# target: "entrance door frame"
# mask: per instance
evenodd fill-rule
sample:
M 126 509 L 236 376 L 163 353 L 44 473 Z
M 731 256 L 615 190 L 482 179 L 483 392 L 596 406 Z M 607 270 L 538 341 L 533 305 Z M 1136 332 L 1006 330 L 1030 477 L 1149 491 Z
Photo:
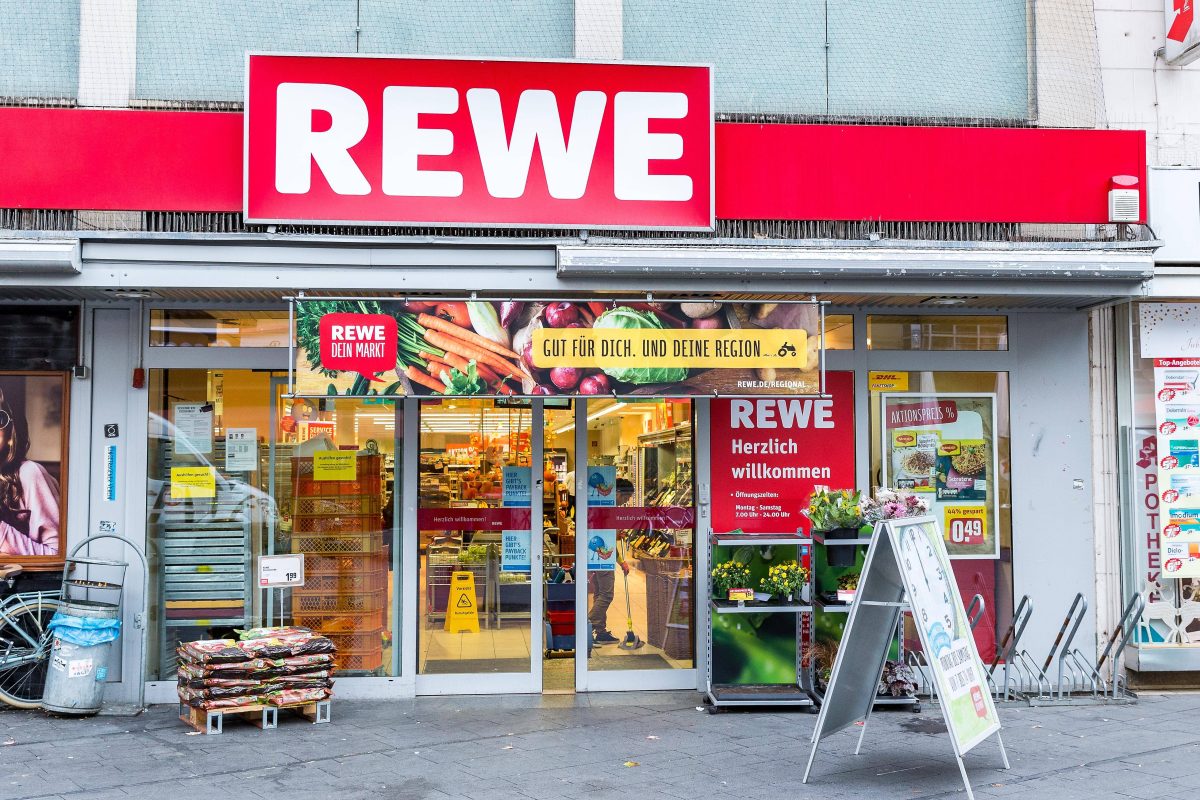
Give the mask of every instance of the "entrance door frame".
M 544 408 L 541 400 L 535 398 L 530 405 L 530 469 L 531 473 L 530 510 L 530 667 L 528 673 L 506 673 L 420 674 L 418 659 L 418 635 L 421 625 L 418 592 L 422 591 L 419 575 L 419 481 L 418 472 L 420 447 L 419 398 L 411 397 L 403 401 L 403 514 L 402 537 L 404 550 L 402 586 L 404 614 L 402 632 L 403 674 L 413 676 L 416 695 L 483 694 L 540 694 L 542 690 L 542 661 L 544 648 L 543 603 L 544 586 L 542 512 L 544 481 L 541 465 L 544 461 Z
M 589 538 L 587 504 L 588 425 L 587 397 L 579 397 L 574 405 L 575 418 L 576 486 L 576 561 L 577 567 L 576 598 L 576 692 L 698 689 L 706 670 L 707 648 L 700 646 L 706 639 L 700 625 L 706 616 L 699 613 L 702 603 L 708 603 L 708 581 L 696 578 L 708 574 L 708 556 L 707 539 L 710 526 L 709 503 L 709 404 L 707 398 L 687 397 L 693 407 L 693 505 L 695 509 L 693 535 L 693 601 L 694 667 L 688 669 L 621 670 L 588 670 L 588 584 L 586 575 L 587 545 Z M 672 398 L 654 397 L 646 400 L 663 400 Z

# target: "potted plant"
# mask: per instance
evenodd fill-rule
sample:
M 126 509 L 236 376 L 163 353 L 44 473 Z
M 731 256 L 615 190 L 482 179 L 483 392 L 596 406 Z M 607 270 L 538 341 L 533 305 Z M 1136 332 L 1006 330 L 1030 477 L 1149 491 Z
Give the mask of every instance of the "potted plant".
M 813 531 L 822 532 L 826 540 L 857 539 L 863 522 L 860 508 L 861 492 L 847 489 L 833 490 L 819 485 L 810 496 L 808 509 L 802 512 L 809 518 Z M 830 566 L 851 566 L 856 562 L 857 548 L 850 546 L 827 547 L 827 559 Z
M 746 588 L 750 586 L 751 573 L 748 565 L 740 561 L 731 559 L 716 565 L 711 572 L 714 598 L 727 599 L 731 588 Z
M 915 697 L 918 689 L 916 677 L 912 668 L 900 660 L 887 660 L 884 666 L 878 691 L 878 695 L 888 695 L 892 697 Z
M 872 526 L 878 522 L 886 520 L 921 516 L 927 514 L 929 509 L 929 500 L 909 491 L 878 488 L 877 486 L 872 497 L 864 497 L 860 502 L 860 510 L 863 520 Z
M 809 588 L 809 569 L 792 560 L 770 566 L 767 575 L 760 582 L 760 586 L 763 591 L 775 597 L 791 602 L 798 596 L 802 602 L 808 602 Z
M 853 602 L 859 581 L 859 574 L 855 572 L 851 572 L 843 575 L 838 578 L 838 586 L 837 597 L 839 602 L 848 603 Z

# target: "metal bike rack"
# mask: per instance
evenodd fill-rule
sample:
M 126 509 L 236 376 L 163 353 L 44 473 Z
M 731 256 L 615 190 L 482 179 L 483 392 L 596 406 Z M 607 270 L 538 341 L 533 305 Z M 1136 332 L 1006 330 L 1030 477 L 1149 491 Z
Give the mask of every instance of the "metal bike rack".
M 1106 687 L 1105 682 L 1094 666 L 1072 643 L 1086 615 L 1088 605 L 1083 593 L 1077 593 L 1043 665 L 1043 672 L 1048 670 L 1061 643 L 1055 692 L 1058 699 L 1063 700 L 1078 692 L 1083 692 L 1095 699 Z
M 1119 621 L 1108 638 L 1106 646 L 1096 664 L 1096 671 L 1102 674 L 1105 664 L 1111 660 L 1112 668 L 1112 677 L 1106 697 L 1111 701 L 1120 701 L 1137 697 L 1128 690 L 1125 679 L 1120 670 L 1120 658 L 1136 630 L 1147 603 L 1146 593 L 1134 593 L 1125 608 Z
M 1020 600 L 1014 612 L 1012 620 L 996 651 L 996 655 L 988 670 L 987 675 L 996 699 L 1005 701 L 1024 698 L 1027 692 L 1036 692 L 1040 696 L 1050 696 L 1051 688 L 1043 670 L 1038 667 L 1027 650 L 1019 649 L 1019 645 L 1033 611 L 1032 601 L 1027 594 Z M 1000 683 L 996 683 L 996 671 L 1003 664 Z
M 970 630 L 974 631 L 978 623 L 983 616 L 986 610 L 986 602 L 982 594 L 976 594 L 972 599 L 966 610 L 966 615 L 968 619 Z
M 1137 698 L 1125 688 L 1124 679 L 1120 674 L 1118 662 L 1135 629 L 1145 605 L 1145 597 L 1138 593 L 1130 598 L 1099 659 L 1094 663 L 1077 648 L 1073 647 L 1073 641 L 1087 611 L 1087 599 L 1080 592 L 1074 599 L 1042 668 L 1047 671 L 1057 653 L 1059 660 L 1056 685 L 1050 695 L 1029 698 L 1030 705 L 1059 705 L 1133 702 Z M 1103 675 L 1103 666 L 1111 661 L 1113 676 L 1111 683 Z

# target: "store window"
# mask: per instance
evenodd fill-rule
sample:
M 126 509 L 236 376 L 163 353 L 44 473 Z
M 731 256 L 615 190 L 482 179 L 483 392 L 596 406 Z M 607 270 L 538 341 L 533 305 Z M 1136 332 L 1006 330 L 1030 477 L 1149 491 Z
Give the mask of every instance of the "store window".
M 693 454 L 694 450 L 693 403 L 688 400 L 627 400 L 595 399 L 587 403 L 588 623 L 596 645 L 588 661 L 588 670 L 693 668 L 695 663 Z
M 192 309 L 152 309 L 150 313 L 150 346 L 155 347 L 260 347 L 287 348 L 290 336 L 289 319 L 287 310 L 235 310 L 211 311 Z
M 233 636 L 238 629 L 260 625 L 302 625 L 332 638 L 338 648 L 339 672 L 346 675 L 391 675 L 397 672 L 399 653 L 394 644 L 398 602 L 393 579 L 399 564 L 398 515 L 394 498 L 399 413 L 393 403 L 375 398 L 285 399 L 287 373 L 249 370 L 152 369 L 149 376 L 150 411 L 147 462 L 148 549 L 153 575 L 150 606 L 156 634 L 147 663 L 150 679 L 172 680 L 175 673 L 175 648 L 180 641 Z M 303 553 L 303 585 L 285 588 L 259 588 L 260 557 Z
M 994 658 L 997 631 L 1008 627 L 1013 607 L 1009 393 L 1008 372 L 902 372 L 891 375 L 892 384 L 908 388 L 871 392 L 871 485 L 911 491 L 926 499 L 942 527 L 961 595 L 967 604 L 978 593 L 986 603 L 985 615 L 975 630 L 976 643 L 984 662 Z
M 867 315 L 867 347 L 872 350 L 944 351 L 952 350 L 983 351 L 1003 351 L 1008 349 L 1008 333 L 1007 316 L 960 315 Z
M 1127 515 L 1131 536 L 1125 540 L 1125 596 L 1144 592 L 1149 605 L 1135 636 L 1139 647 L 1188 648 L 1200 647 L 1200 559 L 1196 558 L 1200 536 L 1200 482 L 1194 473 L 1200 465 L 1200 409 L 1197 392 L 1200 360 L 1196 355 L 1195 333 L 1200 316 L 1200 304 L 1195 302 L 1141 303 L 1133 305 L 1131 355 L 1132 402 L 1125 435 L 1128 458 L 1129 504 Z M 1186 656 L 1177 669 L 1192 669 Z
M 854 317 L 850 314 L 826 314 L 825 319 L 825 350 L 854 350 Z

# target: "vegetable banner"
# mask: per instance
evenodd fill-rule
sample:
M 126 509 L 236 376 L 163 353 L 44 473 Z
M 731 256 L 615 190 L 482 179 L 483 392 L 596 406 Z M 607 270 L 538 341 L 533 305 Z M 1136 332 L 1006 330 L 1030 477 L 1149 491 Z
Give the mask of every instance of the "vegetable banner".
M 819 303 L 625 302 L 616 301 L 572 302 L 393 300 L 330 299 L 294 299 L 296 355 L 291 392 L 297 396 L 482 396 L 615 395 L 620 396 L 821 395 L 823 319 Z

